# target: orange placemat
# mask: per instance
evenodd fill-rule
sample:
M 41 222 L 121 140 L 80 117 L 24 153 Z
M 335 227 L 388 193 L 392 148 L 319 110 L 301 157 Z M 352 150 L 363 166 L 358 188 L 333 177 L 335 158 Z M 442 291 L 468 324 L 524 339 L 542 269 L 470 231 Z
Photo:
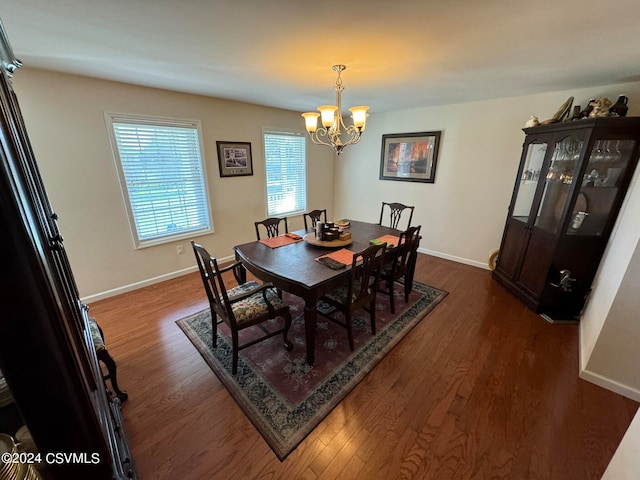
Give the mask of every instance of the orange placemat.
M 285 235 L 278 236 L 269 238 L 261 239 L 260 242 L 267 246 L 271 248 L 276 248 L 298 242 L 302 240 L 302 237 L 295 238 Z
M 390 247 L 394 247 L 398 245 L 399 243 L 399 237 L 394 235 L 388 234 L 383 236 L 382 236 L 375 239 L 381 242 L 385 242 Z
M 347 265 L 351 265 L 353 260 L 353 254 L 356 252 L 343 248 L 339 250 L 337 250 L 322 256 L 315 259 L 316 261 L 320 258 L 325 257 L 329 257 L 339 262 L 343 263 Z

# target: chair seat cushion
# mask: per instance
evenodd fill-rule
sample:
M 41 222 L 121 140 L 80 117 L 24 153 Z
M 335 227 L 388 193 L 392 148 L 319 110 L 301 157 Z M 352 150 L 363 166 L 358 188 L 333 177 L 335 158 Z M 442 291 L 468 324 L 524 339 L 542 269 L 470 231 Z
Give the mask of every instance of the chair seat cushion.
M 250 322 L 269 313 L 268 305 L 264 300 L 263 292 L 260 291 L 238 302 L 232 303 L 232 309 L 238 325 Z M 231 302 L 233 298 L 259 286 L 256 281 L 251 281 L 233 288 L 226 292 Z M 286 305 L 277 295 L 272 289 L 267 290 L 267 297 L 275 310 L 278 310 L 286 307 Z
M 101 351 L 106 350 L 106 347 L 98 326 L 97 321 L 93 318 L 89 318 L 89 324 L 93 342 L 97 353 Z
M 381 276 L 387 276 L 391 275 L 391 271 L 392 265 L 390 262 L 388 263 L 383 264 L 381 271 Z
M 324 296 L 328 298 L 335 302 L 346 305 L 347 303 L 348 285 L 344 285 L 333 290 Z M 357 279 L 353 286 L 352 297 L 352 302 L 356 300 L 360 287 L 361 281 Z M 366 291 L 370 294 L 370 288 Z

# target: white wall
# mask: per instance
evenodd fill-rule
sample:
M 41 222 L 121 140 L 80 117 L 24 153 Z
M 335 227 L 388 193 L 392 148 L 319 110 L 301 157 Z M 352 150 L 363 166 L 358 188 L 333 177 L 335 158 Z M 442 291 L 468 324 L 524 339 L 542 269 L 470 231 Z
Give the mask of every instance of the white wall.
M 102 111 L 171 117 L 201 120 L 215 233 L 198 238 L 217 258 L 231 257 L 233 245 L 255 240 L 254 221 L 266 218 L 262 126 L 304 130 L 301 116 L 295 112 L 193 95 L 184 94 L 32 69 L 20 69 L 13 79 L 34 151 L 52 204 L 60 217 L 59 224 L 81 296 L 91 300 L 110 293 L 117 293 L 194 269 L 195 264 L 188 240 L 136 250 L 133 244 Z M 328 149 L 309 145 L 308 166 L 309 183 L 308 208 L 327 208 L 330 215 L 333 210 L 333 156 Z M 254 176 L 219 178 L 216 140 L 252 142 Z M 292 229 L 303 228 L 301 216 L 289 222 Z M 179 256 L 175 250 L 178 244 L 184 244 L 185 253 Z

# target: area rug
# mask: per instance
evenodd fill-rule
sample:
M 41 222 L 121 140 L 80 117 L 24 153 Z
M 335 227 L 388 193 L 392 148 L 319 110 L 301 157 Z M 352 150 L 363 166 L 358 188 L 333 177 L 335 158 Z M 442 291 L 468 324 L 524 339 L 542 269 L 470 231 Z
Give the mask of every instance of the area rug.
M 304 306 L 302 299 L 285 293 L 283 298 L 291 307 L 293 323 L 288 336 L 294 347 L 290 353 L 284 349 L 281 334 L 240 351 L 237 376 L 231 375 L 231 346 L 227 325 L 219 325 L 217 349 L 212 348 L 211 314 L 208 309 L 181 319 L 176 322 L 184 332 L 280 460 L 284 460 L 304 439 L 411 329 L 423 319 L 448 293 L 414 281 L 414 288 L 410 295 L 409 304 L 405 304 L 401 288 L 396 287 L 396 315 L 390 315 L 388 295 L 378 294 L 376 312 L 377 334 L 372 336 L 369 317 L 365 311 L 355 313 L 353 323 L 355 351 L 349 349 L 346 329 L 318 315 L 316 334 L 315 366 L 306 365 L 306 355 L 303 312 Z M 249 339 L 252 332 L 242 331 L 240 339 L 241 344 Z M 270 329 L 279 326 L 281 319 L 276 319 Z

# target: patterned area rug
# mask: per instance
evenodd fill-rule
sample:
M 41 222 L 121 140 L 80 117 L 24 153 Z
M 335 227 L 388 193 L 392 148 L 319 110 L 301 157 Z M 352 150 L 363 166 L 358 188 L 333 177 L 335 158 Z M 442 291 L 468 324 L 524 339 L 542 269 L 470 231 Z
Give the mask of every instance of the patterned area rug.
M 365 312 L 357 312 L 353 321 L 355 352 L 350 352 L 346 329 L 318 316 L 316 335 L 315 366 L 306 365 L 303 311 L 304 305 L 300 298 L 284 293 L 284 299 L 291 307 L 293 322 L 288 338 L 295 345 L 291 352 L 285 351 L 281 334 L 241 351 L 239 357 L 238 372 L 235 377 L 231 375 L 231 346 L 226 325 L 218 325 L 218 345 L 214 351 L 211 343 L 212 335 L 210 310 L 204 310 L 176 322 L 184 332 L 281 461 L 299 445 L 304 439 L 395 345 L 446 296 L 446 292 L 415 282 L 409 304 L 405 304 L 401 289 L 396 286 L 396 315 L 390 315 L 388 295 L 378 294 L 376 312 L 377 335 L 371 335 L 369 315 Z M 248 340 L 252 332 L 242 331 L 240 338 L 241 344 Z M 276 319 L 272 327 L 278 326 L 282 320 Z

